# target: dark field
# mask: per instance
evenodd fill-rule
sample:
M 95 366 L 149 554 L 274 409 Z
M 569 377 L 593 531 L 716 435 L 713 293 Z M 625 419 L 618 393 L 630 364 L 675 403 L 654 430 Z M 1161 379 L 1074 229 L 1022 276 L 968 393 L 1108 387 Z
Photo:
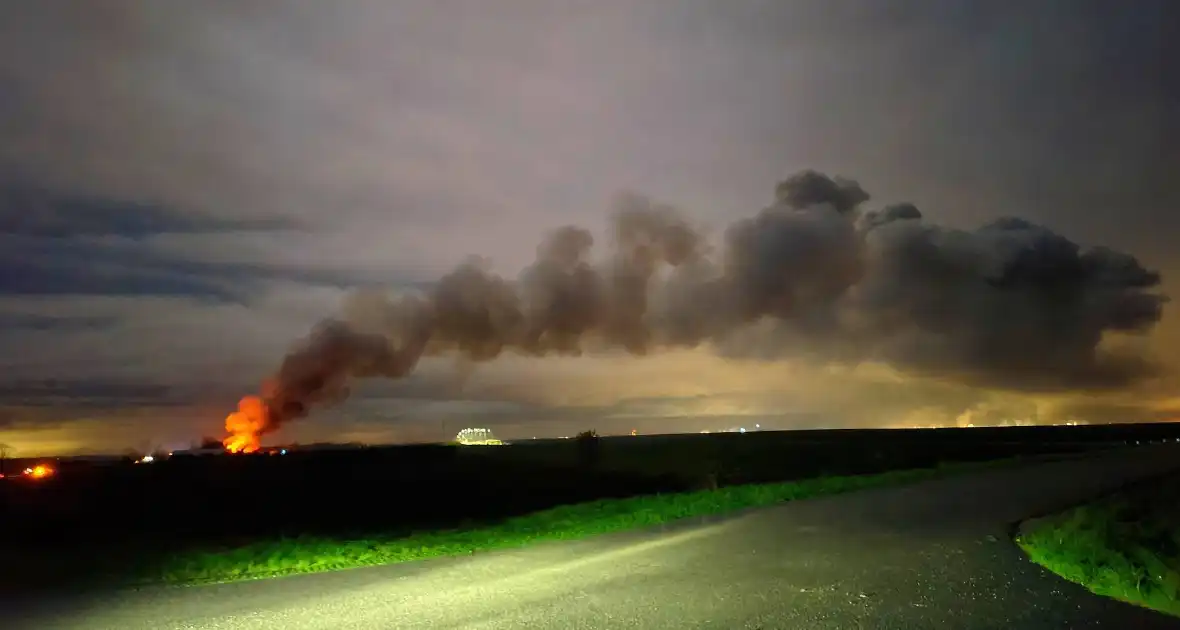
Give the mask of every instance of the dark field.
M 0 484 L 4 588 L 81 586 L 126 573 L 127 568 L 186 548 L 229 548 L 253 541 L 300 536 L 354 537 L 408 535 L 412 532 L 483 524 L 552 507 L 601 499 L 705 489 L 720 486 L 868 473 L 1022 456 L 1074 453 L 1132 443 L 1180 439 L 1180 426 L 1160 424 L 1093 427 L 1020 427 L 997 429 L 764 432 L 537 441 L 490 447 L 423 445 L 332 451 L 290 451 L 285 455 L 178 457 L 149 464 L 99 465 L 62 460 L 54 477 L 38 481 L 9 479 Z

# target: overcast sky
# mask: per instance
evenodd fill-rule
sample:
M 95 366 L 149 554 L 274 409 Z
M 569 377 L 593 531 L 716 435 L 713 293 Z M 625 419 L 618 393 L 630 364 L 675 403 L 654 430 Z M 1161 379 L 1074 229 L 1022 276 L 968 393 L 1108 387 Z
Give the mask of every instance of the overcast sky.
M 856 179 L 877 204 L 913 202 L 930 221 L 965 228 L 1013 214 L 1048 226 L 1078 242 L 1126 250 L 1163 275 L 1166 293 L 1180 274 L 1178 72 L 1174 10 L 1168 0 L 995 2 L 863 0 L 473 1 L 0 0 L 0 440 L 25 454 L 183 445 L 205 435 L 220 435 L 224 414 L 277 365 L 287 348 L 356 287 L 420 287 L 475 253 L 509 276 L 528 264 L 547 230 L 570 223 L 603 230 L 612 195 L 626 188 L 672 204 L 716 230 L 771 203 L 779 180 L 805 168 Z M 1171 375 L 1124 393 L 1049 398 L 914 378 L 880 366 L 812 368 L 785 361 L 753 364 L 717 359 L 705 350 L 634 359 L 508 359 L 480 366 L 468 379 L 448 361 L 429 361 L 406 382 L 370 384 L 345 404 L 293 423 L 274 439 L 434 440 L 470 425 L 490 426 L 508 437 L 567 434 L 579 430 L 696 430 L 759 422 L 765 426 L 897 426 L 972 422 L 1119 421 L 1180 415 L 1180 394 Z M 1170 309 L 1142 347 L 1170 361 L 1180 339 L 1180 322 Z

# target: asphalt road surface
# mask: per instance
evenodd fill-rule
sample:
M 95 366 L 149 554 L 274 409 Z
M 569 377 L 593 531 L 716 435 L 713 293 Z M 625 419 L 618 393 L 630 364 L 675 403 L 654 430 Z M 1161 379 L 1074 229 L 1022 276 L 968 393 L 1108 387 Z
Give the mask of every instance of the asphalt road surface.
M 988 470 L 910 485 L 792 503 L 726 518 L 518 550 L 324 574 L 224 585 L 149 590 L 70 600 L 26 602 L 0 607 L 0 626 L 11 630 L 60 628 L 129 630 L 364 629 L 565 630 L 611 628 L 660 629 L 945 629 L 1180 628 L 1179 620 L 1095 596 L 1028 562 L 1009 537 L 1017 520 L 1057 510 L 1132 480 L 1180 467 L 1180 444 L 1146 446 L 1070 460 Z

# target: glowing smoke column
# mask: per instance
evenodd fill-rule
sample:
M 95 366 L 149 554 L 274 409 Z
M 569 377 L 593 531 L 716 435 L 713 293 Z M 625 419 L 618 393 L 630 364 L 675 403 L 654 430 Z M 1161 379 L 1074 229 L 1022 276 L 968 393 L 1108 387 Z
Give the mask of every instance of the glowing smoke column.
M 352 378 L 382 377 L 401 378 L 411 372 L 422 355 L 431 333 L 432 308 L 422 299 L 407 298 L 391 304 L 387 315 L 400 317 L 382 322 L 388 334 L 376 334 L 357 329 L 355 325 L 338 320 L 327 320 L 319 324 L 302 343 L 287 355 L 276 374 L 264 383 L 261 397 L 245 397 L 239 405 L 239 411 L 226 418 L 226 429 L 229 435 L 224 442 L 227 449 L 234 452 L 257 450 L 262 435 L 275 430 L 289 420 L 306 415 L 314 405 L 341 401 L 348 396 L 348 381 Z
M 243 403 L 248 421 L 235 413 L 228 443 L 257 444 L 257 437 L 309 412 L 311 407 L 345 399 L 352 378 L 407 376 L 423 355 L 447 355 L 485 362 L 507 351 L 525 355 L 578 354 L 589 349 L 616 349 L 639 355 L 665 348 L 707 345 L 727 356 L 770 359 L 805 356 L 840 362 L 881 361 L 907 371 L 984 386 L 1041 390 L 1119 387 L 1151 374 L 1153 365 L 1142 357 L 1112 354 L 1099 348 L 1106 333 L 1142 333 L 1159 321 L 1166 298 L 1150 291 L 1161 279 L 1128 255 L 1102 248 L 1086 250 L 1048 229 L 1016 218 L 1002 219 L 975 230 L 954 230 L 930 224 L 912 203 L 862 210 L 870 196 L 855 182 L 804 170 L 777 185 L 772 206 L 728 226 L 715 257 L 703 237 L 676 210 L 634 194 L 619 195 L 614 204 L 608 254 L 598 265 L 592 258 L 594 239 L 587 230 L 569 225 L 555 230 L 537 249 L 536 260 L 514 280 L 494 275 L 483 260 L 473 257 L 421 294 L 392 298 L 378 293 L 360 292 L 347 299 L 342 317 L 320 323 L 263 387 L 261 415 L 255 402 Z
M 707 252 L 703 237 L 672 207 L 654 202 L 646 197 L 632 193 L 623 193 L 616 198 L 613 226 L 614 253 L 605 272 L 609 289 L 606 311 L 608 315 L 603 327 L 607 343 L 621 347 L 633 354 L 645 354 L 652 345 L 673 345 L 678 341 L 671 335 L 663 334 L 650 309 L 653 279 L 662 266 L 670 266 L 675 274 L 681 269 L 699 263 Z M 688 345 L 696 345 L 700 340 L 682 336 L 678 340 Z

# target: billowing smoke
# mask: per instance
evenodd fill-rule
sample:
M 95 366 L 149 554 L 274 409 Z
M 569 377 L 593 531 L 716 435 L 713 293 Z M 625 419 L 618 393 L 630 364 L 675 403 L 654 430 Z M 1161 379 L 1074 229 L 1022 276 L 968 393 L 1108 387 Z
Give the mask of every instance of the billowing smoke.
M 506 352 L 537 356 L 607 350 L 640 355 L 668 348 L 706 346 L 728 356 L 768 359 L 805 356 L 839 362 L 882 361 L 909 372 L 986 386 L 1035 390 L 1121 387 L 1153 372 L 1147 359 L 1105 351 L 1101 344 L 1106 333 L 1142 333 L 1159 321 L 1165 298 L 1154 291 L 1161 279 L 1129 255 L 1103 248 L 1085 249 L 1046 228 L 1015 218 L 1001 219 L 970 232 L 931 225 L 912 203 L 864 211 L 869 195 L 855 182 L 806 170 L 778 184 L 773 205 L 728 227 L 718 250 L 675 209 L 634 194 L 621 195 L 615 202 L 606 256 L 594 258 L 594 236 L 580 227 L 557 228 L 537 249 L 536 261 L 513 280 L 497 276 L 479 258 L 467 261 L 421 294 L 395 297 L 361 292 L 348 299 L 340 318 L 323 322 L 286 359 L 263 391 L 272 427 L 307 413 L 314 405 L 342 399 L 352 379 L 369 377 L 400 378 L 411 372 L 422 356 L 455 355 L 474 362 L 490 360 Z

